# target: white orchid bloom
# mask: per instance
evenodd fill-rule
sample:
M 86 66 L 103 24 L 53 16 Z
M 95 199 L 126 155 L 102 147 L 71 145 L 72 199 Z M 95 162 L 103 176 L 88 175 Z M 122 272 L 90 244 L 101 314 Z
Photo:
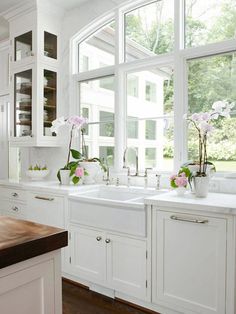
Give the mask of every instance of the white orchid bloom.
M 52 127 L 50 128 L 51 132 L 59 133 L 58 132 L 61 126 L 65 125 L 66 123 L 65 118 L 63 117 L 61 117 L 53 121 L 52 122 Z
M 212 110 L 213 108 L 215 112 L 220 113 L 221 113 L 226 106 L 227 103 L 224 101 L 217 101 L 213 103 L 212 108 Z

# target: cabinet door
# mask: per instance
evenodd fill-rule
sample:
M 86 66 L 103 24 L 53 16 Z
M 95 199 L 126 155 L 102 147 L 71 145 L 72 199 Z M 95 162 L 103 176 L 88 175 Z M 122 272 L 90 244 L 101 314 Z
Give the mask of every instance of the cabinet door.
M 147 295 L 147 265 L 146 242 L 145 240 L 138 240 L 116 235 L 108 234 L 106 239 L 107 249 L 107 273 L 109 285 L 116 290 L 121 292 L 135 297 L 141 299 L 145 300 Z
M 168 212 L 161 212 L 157 211 L 154 215 L 153 236 L 153 301 L 157 303 L 163 302 L 177 311 L 181 307 L 181 312 L 188 314 L 190 310 L 202 314 L 221 314 L 225 313 L 225 291 L 226 269 L 226 220 L 209 217 L 204 217 Z
M 64 201 L 63 197 L 59 197 L 51 194 L 41 193 L 28 193 L 27 214 L 27 219 L 35 222 L 48 225 L 57 227 L 64 228 L 65 223 L 64 218 Z
M 9 92 L 9 48 L 7 47 L 1 47 L 0 45 L 0 67 L 1 71 L 0 76 L 0 95 L 3 95 Z
M 72 272 L 77 276 L 83 279 L 97 283 L 104 283 L 106 276 L 106 246 L 104 241 L 105 239 L 105 234 L 99 231 L 89 229 L 80 227 L 70 227 L 71 237 L 70 248 L 71 258 L 70 262 Z

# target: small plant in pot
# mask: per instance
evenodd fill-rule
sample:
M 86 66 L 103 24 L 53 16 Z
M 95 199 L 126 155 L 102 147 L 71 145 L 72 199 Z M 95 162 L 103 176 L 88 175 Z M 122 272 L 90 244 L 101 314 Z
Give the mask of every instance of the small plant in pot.
M 188 117 L 186 115 L 185 117 L 189 123 L 193 125 L 198 135 L 198 160 L 194 162 L 189 162 L 183 166 L 187 167 L 191 170 L 190 183 L 191 185 L 191 180 L 193 180 L 195 189 L 195 193 L 197 197 L 206 197 L 208 193 L 210 175 L 209 175 L 211 171 L 215 171 L 215 167 L 212 163 L 208 161 L 207 152 L 207 140 L 210 135 L 214 130 L 214 121 L 221 117 L 222 118 L 230 118 L 230 114 L 231 110 L 234 106 L 234 103 L 229 103 L 225 101 L 218 101 L 212 104 L 212 110 L 208 112 L 195 113 Z
M 181 167 L 178 173 L 179 174 L 173 174 L 170 178 L 170 183 L 171 187 L 175 190 L 178 195 L 182 195 L 187 191 L 187 187 L 189 180 L 189 178 L 191 174 L 190 170 L 186 167 Z
M 73 137 L 77 137 L 81 130 L 82 138 L 82 152 L 87 152 L 84 139 L 84 128 L 81 128 L 88 123 L 86 118 L 78 116 L 73 116 L 67 119 L 63 117 L 54 120 L 52 123 L 51 131 L 57 133 L 62 126 L 68 126 L 70 131 L 70 136 L 68 150 L 67 161 L 64 167 L 58 170 L 57 177 L 61 184 L 66 184 L 66 185 L 70 184 L 71 179 L 74 184 L 78 184 L 83 178 L 86 183 L 86 177 L 90 177 L 90 169 L 83 164 L 86 161 L 95 163 L 100 165 L 103 170 L 106 171 L 106 168 L 99 158 L 91 158 L 89 159 L 80 152 L 76 150 L 71 148 L 72 142 Z M 71 162 L 71 155 L 73 159 Z M 92 181 L 88 183 L 93 183 Z

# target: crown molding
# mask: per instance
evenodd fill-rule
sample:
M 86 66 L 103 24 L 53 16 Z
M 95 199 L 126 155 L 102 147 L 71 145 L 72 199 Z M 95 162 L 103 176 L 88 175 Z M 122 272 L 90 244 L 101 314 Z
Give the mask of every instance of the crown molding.
M 46 12 L 51 15 L 57 16 L 57 17 L 61 18 L 65 15 L 65 10 L 60 7 L 50 3 L 49 2 L 48 0 L 26 0 L 26 1 L 20 4 L 13 6 L 9 9 L 1 13 L 0 14 L 9 22 L 10 22 L 17 18 L 33 11 L 36 11 L 42 14 Z
M 35 0 L 26 0 L 24 3 L 18 4 L 3 12 L 1 14 L 9 23 L 20 16 L 24 15 L 27 13 L 29 13 L 37 9 L 37 1 Z

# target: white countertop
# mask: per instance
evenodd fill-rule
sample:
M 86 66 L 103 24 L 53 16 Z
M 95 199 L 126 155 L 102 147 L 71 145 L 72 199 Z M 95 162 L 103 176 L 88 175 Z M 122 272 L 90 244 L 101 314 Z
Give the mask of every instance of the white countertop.
M 73 193 L 81 191 L 88 190 L 95 187 L 93 186 L 95 185 L 86 185 L 74 185 L 72 184 L 68 186 L 64 185 L 62 185 L 57 181 L 18 181 L 4 180 L 0 180 L 0 186 L 6 186 L 4 187 L 23 189 L 40 191 L 59 194 L 67 195 Z
M 151 197 L 145 199 L 145 204 L 150 205 L 154 205 L 158 207 L 163 207 L 184 209 L 193 210 L 214 212 L 218 213 L 227 214 L 231 214 L 236 215 L 236 195 L 234 194 L 213 193 L 209 193 L 206 198 L 197 198 L 193 193 L 189 192 L 186 193 L 182 196 L 177 195 L 176 191 L 172 191 L 167 193 Z

